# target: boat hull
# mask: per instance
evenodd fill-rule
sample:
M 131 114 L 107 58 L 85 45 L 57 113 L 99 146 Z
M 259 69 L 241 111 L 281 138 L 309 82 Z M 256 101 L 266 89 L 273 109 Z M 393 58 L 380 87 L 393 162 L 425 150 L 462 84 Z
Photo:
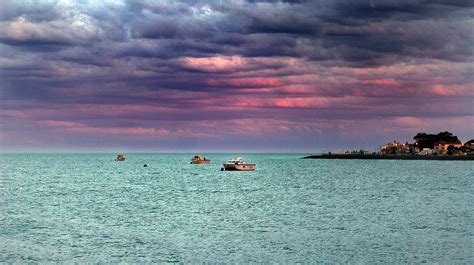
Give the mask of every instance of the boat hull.
M 208 164 L 212 161 L 208 160 L 194 160 L 190 163 L 195 164 Z
M 114 160 L 117 161 L 125 161 L 126 158 L 123 156 L 116 156 L 118 157 Z
M 252 171 L 256 170 L 256 164 L 224 164 L 224 169 L 227 171 Z

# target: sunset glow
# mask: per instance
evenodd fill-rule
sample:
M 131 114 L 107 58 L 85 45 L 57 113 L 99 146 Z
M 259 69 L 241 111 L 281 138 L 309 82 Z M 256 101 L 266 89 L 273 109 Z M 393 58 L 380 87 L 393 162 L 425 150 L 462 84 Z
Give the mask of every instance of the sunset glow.
M 373 143 L 386 142 L 394 138 L 410 140 L 418 132 L 452 131 L 464 141 L 473 137 L 474 125 L 473 3 L 465 1 L 391 1 L 382 5 L 363 1 L 203 2 L 146 1 L 62 2 L 41 1 L 37 2 L 1 1 L 0 9 L 0 151 L 110 150 L 179 151 L 196 150 L 227 151 L 236 149 L 251 151 L 307 151 L 347 147 L 374 148 Z

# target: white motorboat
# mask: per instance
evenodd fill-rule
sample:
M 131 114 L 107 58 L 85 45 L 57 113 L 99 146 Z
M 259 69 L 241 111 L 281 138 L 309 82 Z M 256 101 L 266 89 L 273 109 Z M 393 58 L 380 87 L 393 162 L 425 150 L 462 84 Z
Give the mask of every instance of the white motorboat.
M 224 170 L 235 171 L 252 171 L 256 170 L 256 164 L 250 164 L 245 162 L 242 158 L 238 157 L 234 158 L 235 159 L 230 160 L 223 164 L 224 168 Z

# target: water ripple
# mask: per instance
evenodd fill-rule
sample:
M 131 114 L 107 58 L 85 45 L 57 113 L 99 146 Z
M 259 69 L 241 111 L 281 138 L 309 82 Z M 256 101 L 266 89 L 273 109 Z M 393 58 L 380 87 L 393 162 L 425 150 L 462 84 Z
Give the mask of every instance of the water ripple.
M 195 154 L 128 154 L 125 162 L 113 162 L 114 154 L 40 154 L 36 155 L 2 154 L 0 162 L 0 262 L 13 263 L 252 263 L 474 263 L 472 248 L 474 237 L 472 205 L 474 193 L 472 180 L 473 164 L 469 161 L 371 161 L 301 160 L 302 155 L 286 154 L 247 154 L 242 156 L 258 165 L 258 170 L 253 172 L 220 172 L 221 162 L 233 157 L 233 154 L 205 154 L 214 162 L 209 165 L 191 165 L 188 160 Z

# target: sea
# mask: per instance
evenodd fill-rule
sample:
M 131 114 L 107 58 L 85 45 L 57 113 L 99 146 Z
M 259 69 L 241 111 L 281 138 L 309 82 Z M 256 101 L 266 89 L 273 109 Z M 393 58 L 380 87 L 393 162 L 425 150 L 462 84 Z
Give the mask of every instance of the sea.
M 210 165 L 194 165 L 189 163 L 195 153 L 124 153 L 127 159 L 123 162 L 113 161 L 117 154 L 108 153 L 12 154 L 2 153 L 0 159 L 0 263 L 7 263 L 431 263 L 474 264 L 474 220 L 473 216 L 474 194 L 474 163 L 470 161 L 329 160 L 300 159 L 308 154 L 205 154 L 201 154 L 212 161 Z M 221 171 L 222 163 L 237 155 L 258 166 L 254 172 Z

